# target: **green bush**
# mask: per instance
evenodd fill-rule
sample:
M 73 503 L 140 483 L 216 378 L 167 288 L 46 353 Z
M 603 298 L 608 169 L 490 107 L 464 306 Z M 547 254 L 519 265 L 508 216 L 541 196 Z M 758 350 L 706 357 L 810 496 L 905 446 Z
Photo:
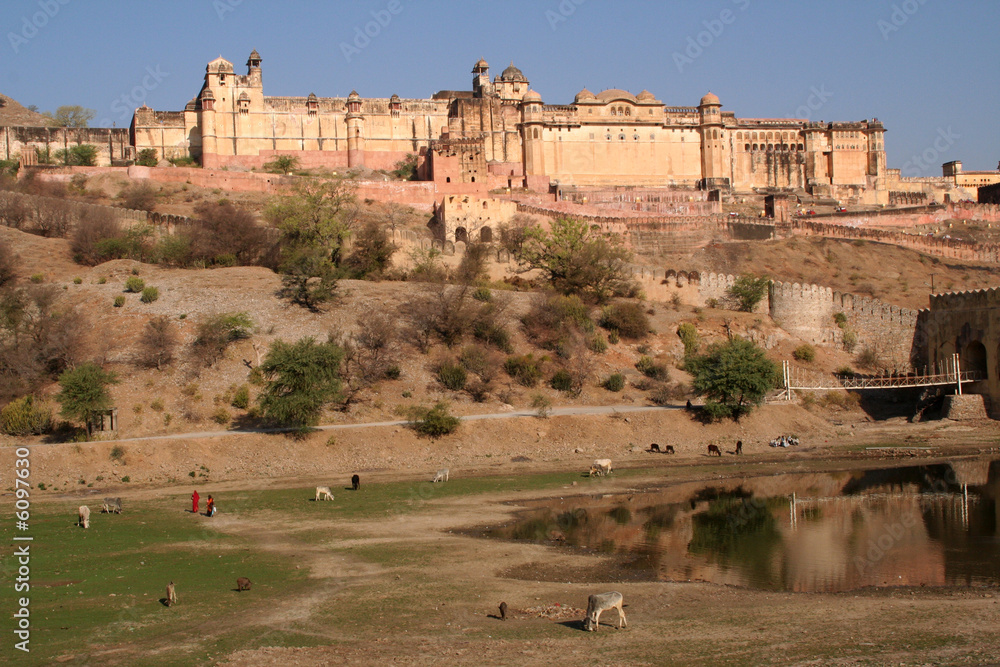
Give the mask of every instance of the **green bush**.
M 460 422 L 458 418 L 450 414 L 447 403 L 439 402 L 432 408 L 416 407 L 411 409 L 410 423 L 412 428 L 420 434 L 434 438 L 454 432 L 457 428 Z
M 140 300 L 143 303 L 151 303 L 157 300 L 159 296 L 158 288 L 153 286 L 143 288 Z
M 542 376 L 542 371 L 541 366 L 544 359 L 537 359 L 530 353 L 526 355 L 508 357 L 504 364 L 504 368 L 508 375 L 515 379 L 521 385 L 527 387 L 535 386 Z
M 854 331 L 849 330 L 845 330 L 842 336 L 842 340 L 843 348 L 848 352 L 853 352 L 858 342 L 857 335 Z
M 597 354 L 602 354 L 608 350 L 608 342 L 602 334 L 597 333 L 588 339 L 587 344 L 589 350 Z
M 636 369 L 644 375 L 655 380 L 664 381 L 669 378 L 669 373 L 667 367 L 662 364 L 657 364 L 650 356 L 642 356 L 635 365 Z
M 442 385 L 448 389 L 454 391 L 459 391 L 465 388 L 468 377 L 466 369 L 460 364 L 452 360 L 448 360 L 440 365 L 437 372 L 438 378 Z
M 130 276 L 125 282 L 124 291 L 132 293 L 139 293 L 146 287 L 143 279 L 137 276 Z
M 835 322 L 841 329 L 845 328 L 847 321 L 847 317 L 845 313 L 841 312 L 836 312 L 833 317 Z
M 231 416 L 229 412 L 224 408 L 220 406 L 214 413 L 212 417 L 213 421 L 221 425 L 227 425 L 231 420 Z
M 112 447 L 109 455 L 111 460 L 120 462 L 124 459 L 126 452 L 125 448 L 120 445 L 116 445 Z
M 126 302 L 126 297 L 123 295 L 117 295 L 114 300 L 114 307 L 119 308 L 124 306 Z
M 103 276 L 98 279 L 97 284 L 101 285 L 106 284 L 107 280 L 108 279 L 104 276 Z
M 566 392 L 571 392 L 575 390 L 573 378 L 572 374 L 568 371 L 564 369 L 560 369 L 553 374 L 549 381 L 549 386 L 556 390 Z
M 804 344 L 797 347 L 793 352 L 793 358 L 799 361 L 812 362 L 815 360 L 815 350 L 813 346 L 808 344 Z
M 30 282 L 36 284 L 41 284 L 44 280 L 44 274 L 38 273 L 30 275 Z
M 486 303 L 492 301 L 492 292 L 489 288 L 485 287 L 479 287 L 472 293 L 472 298 L 478 301 Z
M 618 344 L 620 340 L 620 336 L 618 330 L 610 330 L 608 336 L 608 342 L 613 345 Z
M 700 337 L 696 327 L 693 323 L 684 322 L 678 326 L 677 334 L 681 339 L 684 346 L 685 356 L 690 356 L 698 353 L 700 345 Z
M 247 384 L 243 384 L 238 388 L 234 394 L 230 404 L 234 407 L 238 409 L 244 410 L 248 408 L 250 403 L 249 388 Z
M 839 375 L 854 375 L 855 371 L 850 365 L 845 365 L 838 368 L 835 373 Z
M 82 284 L 82 278 L 80 277 L 76 277 L 73 279 L 73 283 L 77 285 Z
M 28 395 L 11 402 L 0 411 L 0 432 L 13 436 L 41 435 L 51 429 L 51 410 L 36 400 L 34 396 Z
M 613 392 L 619 392 L 623 390 L 626 383 L 624 375 L 620 373 L 613 373 L 606 378 L 601 384 L 602 387 Z
M 600 326 L 613 332 L 617 332 L 621 337 L 628 339 L 642 339 L 649 333 L 650 325 L 648 317 L 641 304 L 632 302 L 624 302 L 611 305 L 603 309 L 599 322 Z
M 136 160 L 136 164 L 140 166 L 153 167 L 157 166 L 158 163 L 157 150 L 152 148 L 147 148 L 139 151 Z
M 498 349 L 509 354 L 514 350 L 509 331 L 501 325 L 481 321 L 475 323 L 473 329 L 473 334 L 475 338 L 493 346 Z

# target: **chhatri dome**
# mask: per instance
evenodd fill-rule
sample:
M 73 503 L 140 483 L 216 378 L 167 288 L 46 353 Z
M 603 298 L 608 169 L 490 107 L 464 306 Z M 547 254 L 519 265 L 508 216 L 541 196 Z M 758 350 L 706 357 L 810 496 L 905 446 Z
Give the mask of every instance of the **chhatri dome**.
M 702 99 L 701 97 L 700 105 L 721 105 L 720 98 L 713 93 L 709 91 Z
M 529 83 L 526 77 L 520 69 L 514 66 L 513 61 L 501 74 L 501 80 L 514 82 Z
M 590 91 L 585 87 L 575 96 L 574 100 L 576 103 L 596 100 L 596 96 Z

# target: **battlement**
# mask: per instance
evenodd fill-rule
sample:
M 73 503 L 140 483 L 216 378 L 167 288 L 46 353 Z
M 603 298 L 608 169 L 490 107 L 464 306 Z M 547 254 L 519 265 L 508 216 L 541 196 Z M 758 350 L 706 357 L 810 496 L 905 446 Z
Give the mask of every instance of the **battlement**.
M 995 309 L 1000 308 L 1000 287 L 989 288 L 930 295 L 930 310 L 964 310 Z

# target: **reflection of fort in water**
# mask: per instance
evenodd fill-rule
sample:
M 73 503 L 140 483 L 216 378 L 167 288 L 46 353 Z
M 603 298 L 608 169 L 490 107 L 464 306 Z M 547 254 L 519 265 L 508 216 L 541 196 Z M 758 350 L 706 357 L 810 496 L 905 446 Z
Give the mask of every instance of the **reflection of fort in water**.
M 788 475 L 729 480 L 705 488 L 690 484 L 634 496 L 582 497 L 546 502 L 510 528 L 488 532 L 495 537 L 548 540 L 611 554 L 623 570 L 640 579 L 693 580 L 777 590 L 810 591 L 839 591 L 871 586 L 996 585 L 1000 580 L 1000 532 L 997 521 L 1000 498 L 1000 462 L 981 461 L 861 471 Z

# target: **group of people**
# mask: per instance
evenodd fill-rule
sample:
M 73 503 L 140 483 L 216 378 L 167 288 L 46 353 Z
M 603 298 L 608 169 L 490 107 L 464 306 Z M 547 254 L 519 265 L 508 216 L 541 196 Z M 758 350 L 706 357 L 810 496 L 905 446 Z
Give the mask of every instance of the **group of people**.
M 786 447 L 799 445 L 799 439 L 795 436 L 790 436 L 782 435 L 777 438 L 773 439 L 769 443 L 771 447 Z
M 209 494 L 206 505 L 206 516 L 210 517 L 216 515 L 216 506 L 212 495 Z M 192 496 L 192 513 L 197 514 L 199 513 L 199 507 L 200 497 L 197 491 L 195 490 Z

